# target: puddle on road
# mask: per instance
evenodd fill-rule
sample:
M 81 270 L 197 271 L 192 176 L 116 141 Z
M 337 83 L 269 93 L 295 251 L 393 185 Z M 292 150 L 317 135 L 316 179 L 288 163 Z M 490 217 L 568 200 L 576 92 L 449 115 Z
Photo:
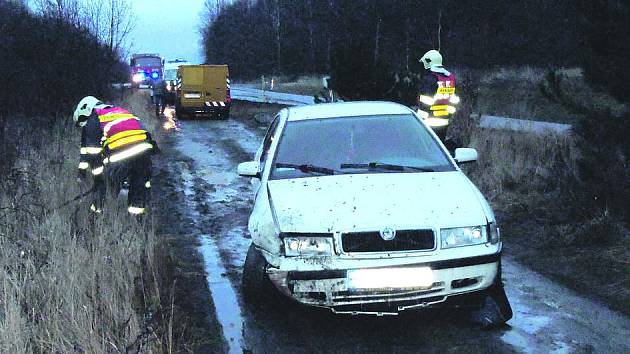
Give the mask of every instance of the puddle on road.
M 212 238 L 208 235 L 200 235 L 201 246 L 199 248 L 204 260 L 208 283 L 214 303 L 217 317 L 223 328 L 223 334 L 229 346 L 229 353 L 242 353 L 243 339 L 242 340 L 243 320 L 236 293 L 229 280 L 226 275 L 226 270 L 222 264 L 218 248 Z
M 196 176 L 201 178 L 210 185 L 216 186 L 215 192 L 208 195 L 208 201 L 213 202 L 230 202 L 239 192 L 221 188 L 235 183 L 238 176 L 235 165 L 223 157 L 224 153 L 221 152 L 218 147 L 211 151 L 205 144 L 194 141 L 191 139 L 180 139 L 177 145 L 178 150 L 184 153 L 195 161 L 195 166 L 199 166 L 195 171 Z

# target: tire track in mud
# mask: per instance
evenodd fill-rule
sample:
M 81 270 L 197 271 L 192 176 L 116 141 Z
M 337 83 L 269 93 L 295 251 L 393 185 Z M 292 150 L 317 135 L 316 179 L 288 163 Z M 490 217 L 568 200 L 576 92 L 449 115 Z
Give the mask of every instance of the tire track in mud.
M 224 129 L 216 124 L 223 122 L 205 122 L 211 129 L 199 129 L 199 122 L 185 122 L 182 126 L 182 135 L 175 146 L 179 151 L 191 157 L 193 161 L 180 169 L 184 184 L 184 192 L 188 197 L 189 204 L 192 208 L 196 226 L 202 233 L 198 236 L 201 242 L 199 250 L 203 254 L 207 275 L 207 282 L 214 300 L 216 315 L 223 328 L 223 333 L 229 346 L 229 353 L 243 352 L 242 326 L 243 322 L 237 291 L 245 254 L 241 251 L 249 246 L 250 238 L 246 231 L 247 217 L 251 202 L 251 190 L 244 180 L 240 180 L 237 174 L 235 161 L 251 159 L 253 153 L 246 152 L 237 142 L 222 137 Z M 244 130 L 243 126 L 231 124 L 228 127 Z M 260 139 L 257 135 L 251 135 L 252 141 Z

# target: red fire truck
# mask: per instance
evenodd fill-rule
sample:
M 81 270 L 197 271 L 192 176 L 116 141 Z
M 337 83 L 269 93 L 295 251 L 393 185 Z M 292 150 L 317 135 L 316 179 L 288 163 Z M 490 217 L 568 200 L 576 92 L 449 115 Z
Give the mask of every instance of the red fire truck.
M 154 82 L 162 80 L 163 62 L 161 57 L 157 54 L 133 54 L 130 61 L 131 73 L 131 82 L 134 87 L 138 87 L 142 85 L 150 85 Z

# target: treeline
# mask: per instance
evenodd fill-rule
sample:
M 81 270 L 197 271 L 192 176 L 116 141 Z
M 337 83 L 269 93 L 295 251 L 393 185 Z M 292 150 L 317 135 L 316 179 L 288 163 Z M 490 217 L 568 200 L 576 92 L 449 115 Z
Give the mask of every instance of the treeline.
M 576 11 L 573 1 L 565 0 L 554 1 L 544 0 L 503 1 L 450 0 L 439 2 L 423 0 L 238 0 L 230 4 L 217 5 L 217 0 L 208 0 L 209 15 L 204 34 L 206 61 L 230 64 L 235 74 L 244 78 L 252 78 L 262 74 L 286 74 L 329 73 L 344 65 L 386 68 L 397 72 L 418 70 L 417 59 L 427 50 L 440 48 L 448 65 L 484 68 L 500 65 L 576 65 L 578 58 L 574 55 L 578 42 Z
M 22 2 L 0 0 L 0 76 L 2 80 L 2 89 L 0 89 L 0 117 L 18 114 L 40 114 L 53 115 L 58 112 L 68 113 L 71 108 L 80 98 L 89 94 L 103 97 L 107 95 L 111 83 L 125 78 L 126 68 L 119 58 L 118 53 L 109 46 L 101 42 L 88 28 L 79 26 L 61 14 L 49 13 L 33 14 Z
M 625 112 L 615 112 L 605 105 L 598 105 L 595 111 L 581 112 L 586 114 L 584 119 L 580 120 L 574 129 L 577 136 L 581 154 L 578 164 L 583 190 L 588 199 L 584 204 L 595 204 L 605 215 L 612 213 L 619 215 L 630 225 L 630 166 L 630 89 L 630 71 L 626 68 L 630 60 L 630 43 L 626 38 L 630 32 L 630 3 L 622 0 L 578 0 L 578 5 L 584 32 L 584 47 L 580 55 L 585 73 L 590 82 L 625 104 Z M 572 104 L 579 110 L 580 104 Z M 567 97 L 572 93 L 568 92 Z

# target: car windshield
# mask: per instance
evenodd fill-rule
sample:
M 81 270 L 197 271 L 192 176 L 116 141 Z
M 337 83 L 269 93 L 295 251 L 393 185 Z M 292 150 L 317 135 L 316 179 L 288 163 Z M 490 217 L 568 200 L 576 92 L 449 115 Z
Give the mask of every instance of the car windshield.
M 376 173 L 406 172 L 413 173 L 447 171 L 455 171 L 447 156 L 426 128 L 411 114 L 406 115 L 384 115 L 317 119 L 287 122 L 278 147 L 270 179 L 282 179 L 335 174 Z
M 142 66 L 161 66 L 161 62 L 160 58 L 152 57 L 138 57 L 140 58 L 135 58 L 134 61 L 133 65 L 137 67 Z
M 170 69 L 164 71 L 164 80 L 176 80 L 177 70 L 178 69 Z

